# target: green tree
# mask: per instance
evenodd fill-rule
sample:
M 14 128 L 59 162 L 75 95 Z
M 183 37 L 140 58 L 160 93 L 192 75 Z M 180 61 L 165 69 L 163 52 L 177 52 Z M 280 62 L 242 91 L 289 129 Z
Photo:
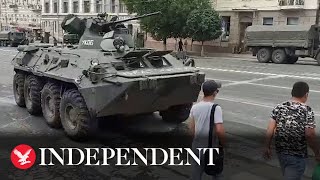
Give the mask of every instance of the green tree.
M 166 49 L 166 42 L 168 38 L 184 38 L 188 37 L 188 33 L 185 28 L 188 17 L 191 11 L 198 8 L 202 6 L 206 6 L 207 7 L 211 5 L 209 0 L 124 0 L 128 10 L 131 13 L 136 13 L 139 15 L 160 11 L 161 15 L 154 16 L 146 18 L 141 19 L 140 22 L 142 28 L 149 33 L 150 33 L 153 38 L 160 41 L 163 41 L 164 45 L 164 49 Z
M 197 9 L 191 12 L 188 18 L 186 28 L 189 35 L 194 41 L 198 41 L 202 43 L 201 52 L 201 56 L 205 55 L 204 54 L 204 49 L 203 45 L 205 41 L 215 40 L 215 39 L 219 38 L 222 32 L 221 29 L 221 20 L 217 12 L 212 8 L 207 8 L 203 9 Z

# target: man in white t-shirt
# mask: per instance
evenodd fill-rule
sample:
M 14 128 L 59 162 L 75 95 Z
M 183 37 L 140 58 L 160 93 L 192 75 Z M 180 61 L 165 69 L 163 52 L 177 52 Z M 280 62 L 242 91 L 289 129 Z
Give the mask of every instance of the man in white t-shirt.
M 204 95 L 203 99 L 192 107 L 190 113 L 190 126 L 191 134 L 193 138 L 192 149 L 196 152 L 198 152 L 196 148 L 208 148 L 208 141 L 210 121 L 211 110 L 214 103 L 213 102 L 219 91 L 219 88 L 221 88 L 221 84 L 211 80 L 203 83 L 202 90 Z M 217 106 L 215 110 L 214 119 L 214 128 L 212 132 L 214 133 L 213 144 L 216 148 L 219 144 L 225 148 L 225 133 L 223 124 L 222 111 L 221 107 Z M 193 162 L 192 167 L 192 180 L 201 180 L 204 170 L 203 155 L 200 160 L 202 161 L 200 167 L 197 163 Z M 213 179 L 222 179 L 222 174 L 215 176 L 214 175 Z

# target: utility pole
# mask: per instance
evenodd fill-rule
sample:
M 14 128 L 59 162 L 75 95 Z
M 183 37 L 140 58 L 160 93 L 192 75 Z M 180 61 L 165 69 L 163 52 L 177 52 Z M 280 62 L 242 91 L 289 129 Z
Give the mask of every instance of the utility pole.
M 317 0 L 317 5 L 316 18 L 316 23 L 315 24 L 319 26 L 319 22 L 320 10 L 320 0 Z

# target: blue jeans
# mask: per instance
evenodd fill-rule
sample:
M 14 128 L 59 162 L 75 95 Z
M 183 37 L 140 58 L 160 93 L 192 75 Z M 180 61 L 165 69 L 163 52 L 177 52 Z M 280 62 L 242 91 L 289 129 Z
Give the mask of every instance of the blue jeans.
M 279 160 L 283 175 L 285 180 L 301 180 L 305 170 L 306 166 L 306 159 L 302 157 L 294 156 L 278 153 L 278 156 Z

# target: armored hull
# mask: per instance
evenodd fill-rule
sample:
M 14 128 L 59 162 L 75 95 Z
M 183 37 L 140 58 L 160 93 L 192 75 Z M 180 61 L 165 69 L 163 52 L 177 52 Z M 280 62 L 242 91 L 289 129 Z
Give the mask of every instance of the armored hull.
M 42 113 L 48 125 L 54 128 L 62 127 L 68 136 L 74 139 L 84 139 L 96 128 L 96 117 L 106 117 L 116 115 L 129 115 L 149 113 L 159 111 L 164 121 L 180 123 L 186 120 L 189 116 L 191 105 L 197 100 L 202 83 L 205 77 L 197 68 L 187 66 L 172 56 L 170 51 L 158 51 L 150 49 L 136 49 L 128 30 L 120 23 L 126 20 L 108 22 L 100 18 L 96 19 L 80 20 L 71 15 L 66 17 L 62 24 L 63 29 L 70 32 L 81 36 L 79 46 L 55 47 L 47 44 L 37 45 L 19 46 L 17 55 L 13 60 L 15 74 L 13 82 L 13 90 L 17 105 L 25 107 L 30 114 L 34 115 Z M 150 14 L 132 19 L 150 16 L 156 14 Z
M 39 82 L 36 86 L 38 87 L 38 99 L 31 93 L 26 90 L 26 82 L 20 88 L 23 88 L 25 103 L 21 102 L 18 93 L 15 94 L 17 104 L 28 106 L 28 101 L 36 101 L 39 107 L 35 110 L 30 107 L 28 111 L 35 115 L 41 111 L 49 121 L 50 126 L 50 116 L 54 118 L 55 110 L 59 110 L 59 115 L 56 117 L 57 121 L 63 121 L 61 104 L 54 105 L 48 99 L 47 106 L 44 98 L 40 94 L 42 90 L 47 84 L 51 84 L 55 85 L 58 92 L 59 104 L 63 99 L 63 94 L 69 90 L 77 90 L 86 108 L 83 110 L 88 111 L 89 119 L 114 115 L 130 115 L 148 113 L 159 111 L 165 121 L 182 122 L 188 118 L 190 108 L 192 103 L 196 101 L 198 97 L 202 82 L 204 81 L 204 74 L 194 67 L 188 67 L 184 65 L 166 51 L 156 51 L 147 49 L 135 50 L 130 50 L 123 54 L 116 52 L 105 52 L 100 50 L 46 47 L 40 47 L 35 46 L 19 46 L 19 52 L 13 60 L 16 75 L 19 74 L 26 80 L 30 77 L 36 77 Z M 23 92 L 19 88 L 19 84 L 15 82 L 15 92 Z M 135 63 L 128 63 L 133 57 L 140 60 Z M 73 135 L 66 133 L 73 138 Z

